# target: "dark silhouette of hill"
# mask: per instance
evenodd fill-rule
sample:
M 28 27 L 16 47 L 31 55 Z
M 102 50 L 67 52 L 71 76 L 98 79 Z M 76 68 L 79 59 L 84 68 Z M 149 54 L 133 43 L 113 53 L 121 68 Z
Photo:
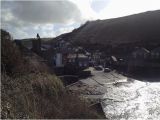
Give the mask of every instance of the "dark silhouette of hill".
M 107 45 L 118 46 L 122 44 L 139 44 L 143 46 L 144 45 L 155 45 L 160 44 L 160 10 L 156 10 L 158 11 L 150 11 L 142 13 L 132 15 L 118 18 L 103 20 L 89 21 L 77 29 L 74 30 L 70 33 L 64 34 L 54 39 L 56 39 L 60 37 L 67 40 L 72 41 L 72 42 L 77 44 L 84 45 L 89 44 L 87 45 L 97 44 L 105 46 Z

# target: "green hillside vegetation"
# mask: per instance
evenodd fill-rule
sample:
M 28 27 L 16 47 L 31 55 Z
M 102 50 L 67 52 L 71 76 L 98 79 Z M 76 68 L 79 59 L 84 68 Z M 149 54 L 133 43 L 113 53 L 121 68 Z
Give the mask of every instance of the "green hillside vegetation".
M 50 69 L 44 64 L 39 62 L 40 57 L 33 53 L 32 52 L 32 57 L 26 57 L 20 49 L 10 40 L 12 39 L 9 33 L 1 29 L 1 48 L 2 46 L 1 53 L 2 51 L 1 58 L 2 56 L 1 65 L 1 104 L 1 118 L 6 119 L 14 118 L 15 119 L 19 119 L 26 118 L 30 119 L 34 118 L 35 119 L 66 118 L 101 118 L 101 116 L 95 111 L 89 108 L 87 101 L 84 100 L 76 95 L 67 92 L 62 83 L 54 74 L 51 74 Z

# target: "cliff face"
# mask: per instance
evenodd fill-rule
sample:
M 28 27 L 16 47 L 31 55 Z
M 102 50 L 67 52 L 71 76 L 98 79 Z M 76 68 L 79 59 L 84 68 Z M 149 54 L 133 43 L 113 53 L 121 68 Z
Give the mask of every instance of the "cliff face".
M 151 11 L 143 13 L 128 16 L 119 18 L 104 20 L 99 20 L 88 22 L 72 32 L 61 36 L 65 39 L 67 39 L 75 43 L 84 44 L 94 44 L 109 45 L 116 46 L 122 44 L 137 44 L 135 43 L 144 44 L 159 44 L 160 42 L 160 16 L 160 10 L 156 10 L 158 11 Z

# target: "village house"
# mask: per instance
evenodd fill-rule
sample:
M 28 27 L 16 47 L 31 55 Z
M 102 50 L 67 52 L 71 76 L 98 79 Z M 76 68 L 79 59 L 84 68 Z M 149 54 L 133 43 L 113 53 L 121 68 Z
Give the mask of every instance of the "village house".
M 54 46 L 54 50 L 55 54 L 53 60 L 55 67 L 64 67 L 67 63 L 67 65 L 70 64 L 71 64 L 78 67 L 87 67 L 89 63 L 89 58 L 90 54 L 84 49 L 81 47 L 80 46 L 75 48 L 75 47 L 72 46 L 71 43 L 65 41 L 61 39 L 60 40 L 56 42 Z
M 51 62 L 55 65 L 53 66 L 56 73 L 56 74 L 60 75 L 65 74 L 67 75 L 70 74 L 72 75 L 77 73 L 78 72 L 79 72 L 85 68 L 87 68 L 89 65 L 89 60 L 90 52 L 89 54 L 86 50 L 79 46 L 80 47 L 73 47 L 71 43 L 68 42 L 61 39 L 59 39 L 53 46 L 54 50 L 53 55 L 54 53 L 53 58 L 53 62 Z
M 127 62 L 127 66 L 131 69 L 134 67 L 142 67 L 147 65 L 150 54 L 150 51 L 142 47 L 136 47 L 134 51 L 132 52 L 130 57 Z
M 54 47 L 54 48 L 53 63 L 55 67 L 64 67 L 64 66 L 66 63 L 68 54 L 73 53 L 73 49 L 70 43 L 68 42 L 63 41 L 65 40 L 60 40 L 53 45 Z
M 117 64 L 118 66 L 118 61 L 116 57 L 114 56 L 109 56 L 108 58 L 107 56 L 104 67 L 108 67 L 112 69 L 116 68 Z
M 150 51 L 146 50 L 148 49 L 142 48 L 137 47 L 133 52 L 132 54 L 132 58 L 135 59 L 147 59 L 149 57 Z
M 96 52 L 92 54 L 92 61 L 94 65 L 95 66 L 100 64 L 101 53 L 98 49 Z
M 67 58 L 67 62 L 70 64 L 73 64 L 81 68 L 84 68 L 89 66 L 89 60 L 88 56 L 85 56 L 87 55 L 76 53 L 78 54 L 69 54 Z
M 156 60 L 160 59 L 160 47 L 153 49 L 150 54 L 151 59 L 153 60 L 154 59 Z

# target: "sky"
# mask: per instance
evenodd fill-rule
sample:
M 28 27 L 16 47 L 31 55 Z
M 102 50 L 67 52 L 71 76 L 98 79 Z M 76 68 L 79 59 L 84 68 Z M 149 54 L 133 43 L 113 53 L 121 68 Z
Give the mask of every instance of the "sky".
M 61 34 L 65 33 L 70 32 L 74 29 L 77 28 L 89 20 L 90 21 L 99 19 L 103 20 L 104 19 L 115 18 L 129 15 L 143 12 L 156 10 L 160 10 L 160 0 L 53 0 L 45 1 L 41 0 L 41 1 L 36 0 L 32 1 L 30 0 L 26 1 L 20 0 L 22 1 L 10 0 L 2 0 L 1 3 L 1 28 L 6 30 L 11 33 L 14 39 L 33 38 L 35 38 L 37 33 L 39 33 L 40 37 L 55 37 Z

